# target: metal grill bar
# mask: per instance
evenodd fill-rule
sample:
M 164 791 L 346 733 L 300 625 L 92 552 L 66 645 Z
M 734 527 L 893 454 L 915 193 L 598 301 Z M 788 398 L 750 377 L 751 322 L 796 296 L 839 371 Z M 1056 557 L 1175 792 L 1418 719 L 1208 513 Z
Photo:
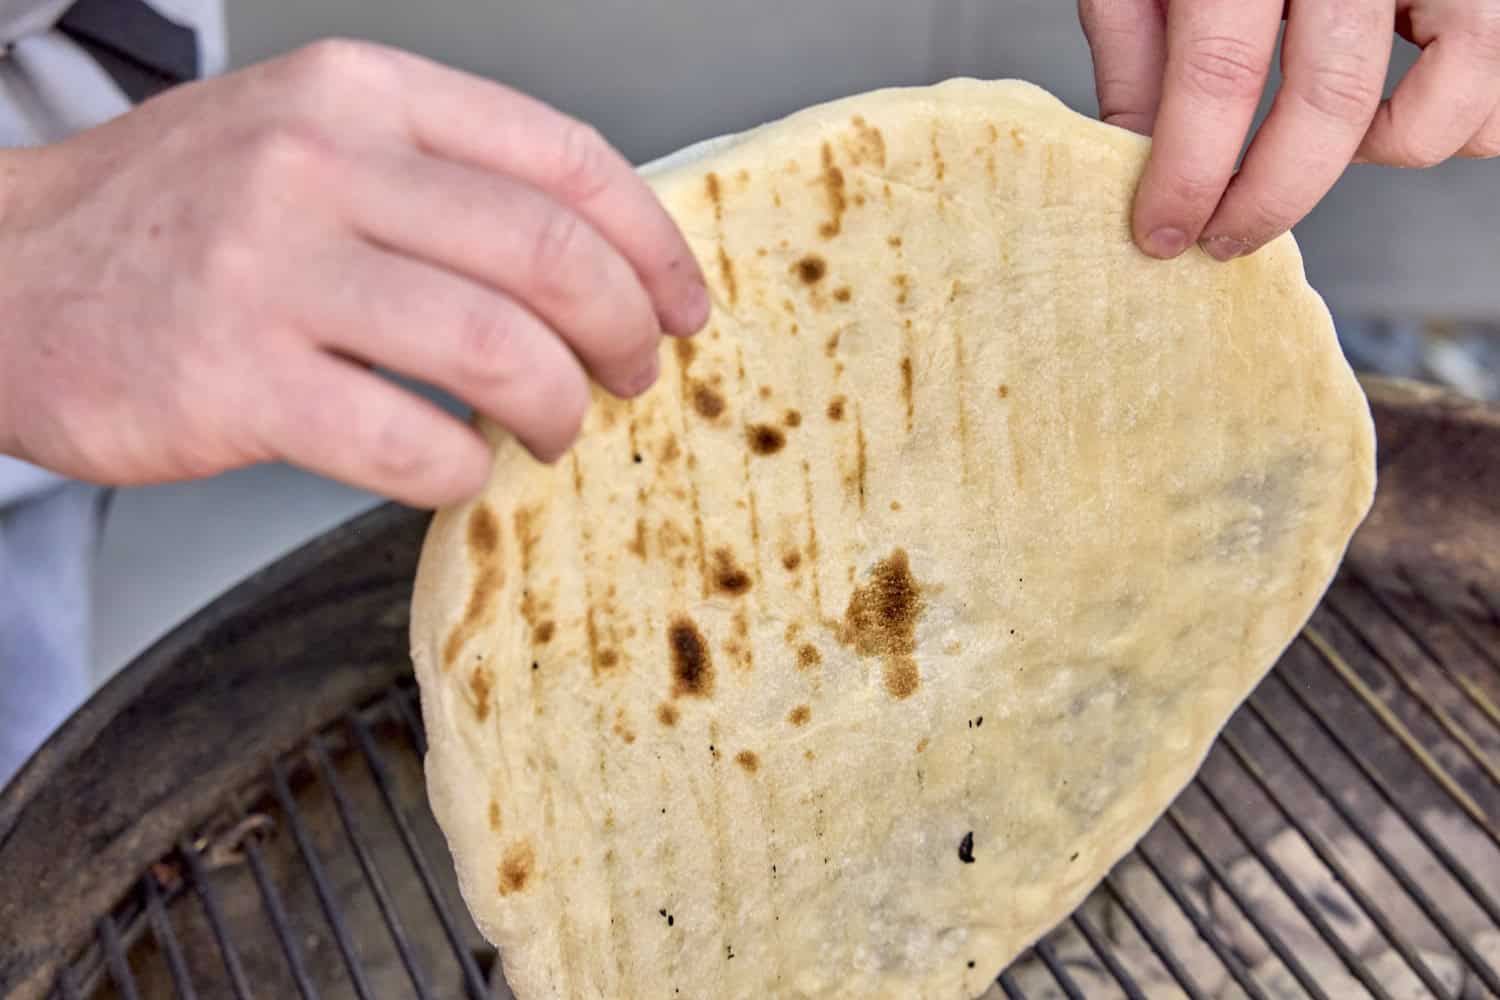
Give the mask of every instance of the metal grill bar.
M 1318 651 L 1322 660 L 1364 704 L 1393 738 L 1397 740 L 1420 765 L 1437 786 L 1447 793 L 1476 824 L 1482 827 L 1487 826 L 1483 812 L 1468 794 L 1411 732 L 1384 701 L 1378 697 L 1323 634 L 1310 626 L 1302 634 Z
M 418 962 L 410 939 L 403 925 L 391 895 L 358 826 L 353 811 L 328 757 L 321 737 L 314 733 L 309 742 L 309 749 L 325 784 L 332 794 L 336 810 L 366 881 L 374 896 L 410 980 L 420 1000 L 428 1000 L 430 992 L 425 975 Z
M 1216 813 L 1225 820 L 1237 840 L 1248 848 L 1267 873 L 1304 918 L 1310 923 L 1354 976 L 1379 1000 L 1390 1000 L 1390 996 L 1381 984 L 1374 978 L 1333 929 L 1318 910 L 1296 886 L 1282 868 L 1263 846 L 1247 835 L 1208 783 L 1200 777 L 1192 782 L 1210 803 Z M 1183 826 L 1174 815 L 1171 822 L 1181 830 Z
M 1470 704 L 1484 714 L 1490 723 L 1500 729 L 1500 709 L 1480 687 L 1467 677 L 1450 667 L 1405 616 L 1396 612 L 1393 605 L 1388 604 L 1376 588 L 1362 580 L 1363 584 L 1375 599 L 1425 653 L 1465 695 Z M 1432 599 L 1425 589 L 1403 569 L 1398 571 L 1398 575 L 1426 607 L 1435 613 L 1482 659 L 1495 669 L 1500 671 L 1500 658 L 1475 636 L 1467 624 L 1440 603 Z
M 1476 583 L 1471 583 L 1468 588 L 1471 593 L 1489 612 L 1492 624 L 1500 625 L 1500 599 L 1492 597 Z
M 59 976 L 57 992 L 61 1000 L 81 1000 L 73 971 L 71 966 L 64 965 Z
M 116 924 L 112 915 L 107 914 L 98 921 L 98 935 L 107 963 L 110 977 L 124 1000 L 139 1000 L 139 994 L 135 981 L 124 952 Z
M 1406 693 L 1487 776 L 1496 787 L 1500 787 L 1500 767 L 1490 760 L 1471 735 L 1443 707 L 1439 705 L 1380 649 L 1351 615 L 1330 597 L 1324 604 L 1370 654 L 1373 660 L 1381 664 Z M 1456 781 L 1429 753 L 1425 752 L 1433 767 L 1442 773 L 1442 780 L 1473 807 L 1471 816 L 1485 831 L 1492 843 L 1500 848 L 1500 839 L 1484 812 L 1473 799 L 1460 789 Z M 1450 673 L 1437 657 L 1429 655 L 1445 675 Z M 1382 608 L 1405 631 L 1405 625 L 1382 604 Z M 1406 731 L 1405 727 L 1391 712 L 1391 718 Z M 1369 697 L 1375 698 L 1374 691 L 1369 691 Z
M 1027 1000 L 1026 994 L 1019 989 L 1008 972 L 1004 972 L 996 979 L 1003 991 L 1010 1000 Z
M 1317 718 L 1320 727 L 1380 792 L 1382 796 L 1402 817 L 1451 874 L 1496 924 L 1500 926 L 1500 908 L 1473 879 L 1466 869 L 1430 831 L 1390 787 L 1388 781 L 1371 767 L 1315 706 L 1291 685 L 1286 685 L 1309 712 Z M 1376 718 L 1384 724 L 1391 735 L 1409 749 L 1414 737 L 1354 672 L 1326 639 L 1309 628 L 1303 633 L 1318 651 L 1323 662 L 1357 694 Z M 1422 749 L 1419 758 L 1431 779 L 1465 809 L 1483 830 L 1489 830 L 1481 810 L 1456 784 L 1453 778 Z
M 1476 902 L 1495 920 L 1493 911 L 1485 905 L 1487 898 L 1447 850 L 1389 787 L 1385 779 L 1372 769 L 1304 695 L 1283 678 L 1279 678 L 1282 685 L 1315 721 L 1319 729 L 1365 777 L 1387 805 L 1391 807 L 1434 856 Z M 1422 910 L 1491 989 L 1500 994 L 1500 978 L 1474 950 L 1467 940 L 1433 904 L 1425 892 L 1408 878 L 1403 886 L 1413 898 L 1422 900 Z M 1394 871 L 1394 860 L 1362 823 L 1353 820 L 1351 825 L 1388 868 Z M 1318 782 L 1331 804 L 1340 806 L 1337 793 Z M 1265 716 L 1257 710 L 1257 716 L 1265 723 Z
M 322 865 L 312 844 L 280 763 L 273 762 L 271 770 L 274 795 L 289 823 L 300 855 L 312 878 L 315 893 L 334 938 L 355 991 L 360 1000 L 375 1000 L 361 962 L 353 947 L 348 929 L 331 890 Z
M 148 870 L 141 879 L 143 896 L 146 902 L 146 912 L 156 944 L 164 953 L 177 995 L 185 1000 L 197 1000 L 197 995 L 188 972 L 179 940 L 173 930 L 162 900 L 160 887 L 154 874 Z
M 1063 992 L 1071 1000 L 1086 1000 L 1080 989 L 1058 959 L 1054 950 L 1045 939 L 1036 943 L 1033 949 Z
M 1097 929 L 1083 912 L 1080 910 L 1074 914 L 1072 921 L 1089 945 L 1091 949 L 1126 993 L 1127 1000 L 1146 1000 L 1132 977 L 1115 956 L 1113 951 Z
M 1231 732 L 1227 730 L 1220 735 L 1224 746 L 1267 798 L 1274 804 L 1280 816 L 1295 829 L 1340 885 L 1351 897 L 1424 984 L 1440 997 L 1447 997 L 1446 990 L 1414 948 L 1396 929 L 1387 916 L 1367 895 L 1323 837 L 1304 822 L 1284 801 L 1281 795 L 1267 779 L 1263 771 L 1250 759 Z
M 248 862 L 262 899 L 267 916 L 291 970 L 294 982 L 304 1000 L 318 1000 L 318 992 L 311 980 L 289 919 L 279 893 L 268 876 L 253 831 L 248 831 L 240 845 Z M 244 812 L 237 804 L 235 811 L 237 819 L 244 821 Z
M 1223 868 L 1207 851 L 1196 836 L 1179 820 L 1173 807 L 1164 815 L 1169 824 L 1182 839 L 1215 880 L 1226 892 L 1242 914 L 1301 985 L 1317 1000 L 1329 1000 L 1325 992 L 1286 945 L 1281 936 L 1261 919 Z M 1239 837 L 1238 826 L 1229 821 L 1232 831 Z M 1210 795 L 1210 801 L 1216 805 L 1216 801 Z
M 1133 851 L 1147 866 L 1213 952 L 1235 979 L 1254 1000 L 1265 1000 L 1264 993 L 1223 944 L 1210 924 L 1203 919 L 1172 880 L 1166 877 L 1154 858 L 1139 845 Z M 1120 907 L 1131 923 L 1147 942 L 1153 953 L 1192 1000 L 1205 997 L 1204 992 L 1165 944 L 1160 935 L 1117 884 L 1112 872 L 1104 881 L 1107 892 Z
M 366 723 L 356 714 L 348 720 L 359 748 L 373 777 L 381 798 L 398 831 L 400 838 L 442 926 L 444 933 L 461 968 L 466 988 L 471 1000 L 487 1000 L 488 990 L 473 958 L 461 939 L 456 922 L 438 887 L 431 865 L 421 848 L 406 816 L 395 801 L 389 774 L 369 733 Z
M 1292 748 L 1254 701 L 1248 703 L 1254 716 L 1279 744 L 1302 773 L 1324 796 L 1327 802 L 1376 857 L 1428 919 L 1456 949 L 1464 938 L 1410 875 L 1402 864 L 1390 854 L 1363 822 L 1358 819 L 1318 774 L 1312 770 Z M 1282 680 L 1282 685 L 1300 699 L 1299 695 L 1291 685 Z M 1323 724 L 1322 717 L 1314 715 L 1315 723 Z M 1302 706 L 1306 711 L 1308 707 L 1304 702 Z
M 207 873 L 195 848 L 184 839 L 179 841 L 178 850 L 188 865 L 194 888 L 218 946 L 235 995 L 240 1000 L 249 1000 L 252 994 L 236 949 L 225 928 L 221 911 L 207 877 Z

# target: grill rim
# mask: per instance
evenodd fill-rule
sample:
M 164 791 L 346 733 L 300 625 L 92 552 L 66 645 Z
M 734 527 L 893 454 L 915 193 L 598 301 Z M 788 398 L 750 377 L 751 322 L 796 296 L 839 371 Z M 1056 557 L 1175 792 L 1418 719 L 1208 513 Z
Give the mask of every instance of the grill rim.
M 26 893 L 0 893 L 0 925 L 8 941 L 0 953 L 0 996 L 27 1000 L 46 996 L 69 957 L 97 931 L 97 920 L 134 886 L 152 857 L 170 852 L 178 836 L 211 816 L 230 792 L 261 771 L 267 761 L 386 689 L 408 670 L 398 658 L 360 656 L 361 648 L 390 646 L 389 632 L 398 631 L 404 649 L 412 572 L 431 513 L 387 503 L 346 522 L 264 568 L 197 612 L 125 667 L 59 729 L 0 793 L 0 884 L 32 887 Z M 301 656 L 272 658 L 258 655 L 299 619 L 320 624 Z M 399 624 L 381 629 L 371 622 L 400 608 Z M 234 741 L 255 749 L 253 753 L 222 754 L 223 745 Z M 113 820 L 101 830 L 100 815 Z
M 32 893 L 0 894 L 0 927 L 15 943 L 0 953 L 0 997 L 48 997 L 82 945 L 106 932 L 100 923 L 138 882 L 145 867 L 179 845 L 179 838 L 220 810 L 230 795 L 282 755 L 390 688 L 408 671 L 403 657 L 390 658 L 390 631 L 399 631 L 403 650 L 412 574 L 430 515 L 389 503 L 333 529 L 258 572 L 189 618 L 124 669 L 61 728 L 0 794 L 0 884 L 32 885 Z M 1500 568 L 1474 564 L 1472 547 L 1446 560 L 1432 550 L 1434 535 L 1468 537 L 1475 512 L 1494 518 L 1487 530 L 1500 529 L 1500 465 L 1480 460 L 1500 451 L 1500 410 L 1420 386 L 1386 379 L 1365 379 L 1383 450 L 1379 460 L 1384 492 L 1361 533 L 1345 561 L 1395 591 L 1419 589 L 1371 567 L 1395 566 L 1427 576 L 1432 568 L 1476 595 L 1449 605 L 1484 619 L 1497 610 L 1487 602 Z M 231 741 L 205 741 L 190 717 L 198 711 L 217 712 L 218 727 L 237 726 L 238 741 L 255 751 L 206 760 L 202 754 Z M 1458 515 L 1450 521 L 1406 520 L 1415 500 L 1431 496 L 1435 465 L 1449 476 L 1441 480 Z M 314 638 L 290 664 L 280 656 L 258 656 L 257 646 L 312 623 Z M 141 758 L 158 763 L 169 791 L 152 798 L 139 780 Z M 238 715 L 258 697 L 274 700 L 278 711 L 245 727 Z M 87 822 L 70 823 L 82 798 L 95 805 Z M 384 658 L 357 655 L 378 633 Z M 118 823 L 102 830 L 96 816 L 111 811 Z M 395 622 L 371 627 L 382 610 Z M 160 694 L 190 695 L 185 706 Z M 1429 556 L 1412 562 L 1407 555 L 1418 550 Z M 138 766 L 114 768 L 120 759 Z

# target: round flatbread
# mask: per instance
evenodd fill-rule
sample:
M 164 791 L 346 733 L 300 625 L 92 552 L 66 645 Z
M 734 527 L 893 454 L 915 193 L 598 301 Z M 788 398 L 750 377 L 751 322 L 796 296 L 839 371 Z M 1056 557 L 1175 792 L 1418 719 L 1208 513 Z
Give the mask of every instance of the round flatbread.
M 429 796 L 453 853 L 464 896 L 519 998 L 973 998 L 1021 950 L 1068 913 L 1154 821 L 1199 766 L 1215 735 L 1311 613 L 1372 498 L 1374 441 L 1369 411 L 1289 235 L 1245 259 L 1217 265 L 1195 249 L 1172 263 L 1148 259 L 1131 245 L 1127 217 L 1148 141 L 1083 117 L 1026 83 L 966 81 L 876 92 L 810 109 L 651 175 L 708 274 L 716 306 L 705 333 L 664 345 L 661 383 L 633 403 L 598 396 L 578 444 L 559 464 L 542 466 L 494 427 L 495 472 L 481 499 L 437 514 L 422 556 L 412 612 L 412 647 L 429 735 Z

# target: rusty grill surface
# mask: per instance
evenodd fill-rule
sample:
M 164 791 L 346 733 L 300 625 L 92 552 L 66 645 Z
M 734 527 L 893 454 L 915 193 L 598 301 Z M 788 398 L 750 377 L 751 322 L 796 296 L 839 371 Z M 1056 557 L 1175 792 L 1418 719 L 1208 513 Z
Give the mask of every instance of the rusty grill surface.
M 1202 770 L 1160 821 L 1073 916 L 1001 974 L 991 994 L 1014 998 L 1379 998 L 1500 996 L 1500 596 L 1471 585 L 1454 590 L 1399 569 L 1374 581 L 1348 565 L 1310 624 L 1227 727 Z M 493 953 L 480 938 L 460 901 L 443 841 L 426 807 L 420 764 L 424 746 L 415 691 L 406 678 L 277 759 L 143 874 L 121 904 L 99 918 L 91 942 L 62 970 L 53 997 L 250 997 L 509 997 Z

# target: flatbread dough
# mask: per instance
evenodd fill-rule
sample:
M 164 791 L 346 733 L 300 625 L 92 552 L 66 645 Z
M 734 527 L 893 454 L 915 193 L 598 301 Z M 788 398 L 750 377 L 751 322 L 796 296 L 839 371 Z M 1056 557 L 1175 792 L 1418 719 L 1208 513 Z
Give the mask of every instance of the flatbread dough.
M 1169 264 L 1145 258 L 1129 242 L 1128 208 L 1148 142 L 1078 115 L 1030 84 L 957 80 L 933 88 L 880 91 L 807 110 L 652 178 L 708 273 L 716 307 L 705 334 L 664 346 L 660 385 L 631 404 L 598 396 L 578 446 L 555 467 L 539 465 L 494 427 L 495 470 L 483 498 L 437 514 L 419 566 L 411 644 L 429 733 L 428 786 L 468 903 L 519 998 L 976 997 L 1021 949 L 1070 912 L 1190 779 L 1222 725 L 1308 618 L 1373 496 L 1373 431 L 1368 409 L 1290 236 L 1226 266 L 1193 251 Z

